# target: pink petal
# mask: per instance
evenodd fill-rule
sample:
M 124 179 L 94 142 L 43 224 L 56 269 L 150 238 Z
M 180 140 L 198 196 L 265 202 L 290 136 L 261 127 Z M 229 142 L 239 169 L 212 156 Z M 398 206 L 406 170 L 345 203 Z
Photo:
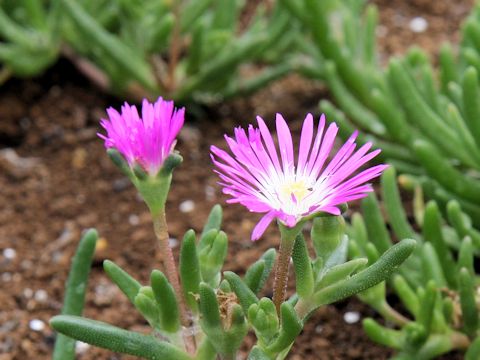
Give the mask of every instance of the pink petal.
M 251 238 L 252 241 L 255 241 L 259 239 L 263 234 L 268 226 L 273 220 L 276 216 L 277 215 L 276 211 L 270 211 L 262 217 L 262 218 L 257 224 L 253 230 Z

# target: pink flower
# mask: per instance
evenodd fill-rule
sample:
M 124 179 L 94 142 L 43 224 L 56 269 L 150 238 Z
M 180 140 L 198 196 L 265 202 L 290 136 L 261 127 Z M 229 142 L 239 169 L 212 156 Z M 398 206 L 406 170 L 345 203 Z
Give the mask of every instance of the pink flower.
M 184 108 L 175 109 L 173 101 L 164 101 L 160 96 L 157 101 L 153 104 L 144 99 L 142 105 L 142 113 L 140 118 L 136 107 L 125 102 L 121 109 L 121 113 L 111 107 L 107 109 L 108 119 L 101 119 L 101 126 L 107 130 L 107 135 L 97 134 L 100 138 L 105 139 L 105 148 L 114 148 L 122 154 L 131 167 L 135 164 L 139 164 L 151 175 L 156 175 L 162 166 L 163 162 L 174 149 L 176 137 L 184 123 Z
M 303 123 L 298 154 L 295 166 L 294 149 L 291 134 L 287 124 L 281 115 L 277 114 L 276 125 L 280 158 L 271 134 L 262 118 L 257 117 L 258 129 L 250 125 L 247 132 L 241 128 L 235 128 L 235 139 L 224 136 L 233 156 L 215 146 L 211 147 L 211 156 L 221 180 L 224 193 L 231 196 L 227 203 L 239 203 L 246 206 L 251 212 L 266 213 L 253 230 L 252 240 L 259 239 L 273 219 L 277 218 L 288 227 L 293 227 L 304 218 L 315 213 L 322 212 L 339 215 L 340 211 L 338 205 L 353 200 L 365 197 L 373 188 L 367 182 L 380 175 L 387 165 L 378 165 L 364 170 L 354 175 L 359 168 L 377 155 L 381 150 L 369 151 L 373 144 L 367 143 L 355 151 L 357 132 L 352 135 L 333 157 L 330 161 L 327 160 L 332 150 L 338 129 L 335 123 L 330 124 L 326 130 L 325 115 L 321 116 L 315 137 L 313 115 L 308 114 Z

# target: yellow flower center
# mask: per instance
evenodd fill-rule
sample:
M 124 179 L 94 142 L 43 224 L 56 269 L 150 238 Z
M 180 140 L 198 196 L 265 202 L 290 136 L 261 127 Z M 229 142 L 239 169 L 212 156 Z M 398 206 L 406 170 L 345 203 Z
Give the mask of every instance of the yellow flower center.
M 288 201 L 294 200 L 296 202 L 300 202 L 311 192 L 311 188 L 308 187 L 304 180 L 300 180 L 298 181 L 291 181 L 286 183 L 281 186 L 280 191 L 280 196 L 284 199 Z

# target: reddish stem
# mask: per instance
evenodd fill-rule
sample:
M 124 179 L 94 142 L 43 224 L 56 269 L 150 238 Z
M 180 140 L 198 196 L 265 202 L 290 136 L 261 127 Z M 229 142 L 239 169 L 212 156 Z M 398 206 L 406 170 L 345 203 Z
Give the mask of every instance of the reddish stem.
M 187 329 L 191 326 L 181 288 L 176 265 L 172 250 L 169 244 L 169 236 L 165 213 L 161 212 L 158 217 L 153 217 L 154 228 L 155 234 L 159 242 L 159 248 L 160 254 L 166 275 L 176 294 L 178 299 L 180 314 L 180 319 L 184 328 Z M 190 353 L 195 353 L 195 344 L 193 338 L 184 331 L 183 335 L 186 349 Z
M 276 265 L 275 273 L 274 286 L 273 300 L 278 314 L 280 314 L 280 308 L 285 299 L 290 259 L 292 253 L 295 240 L 295 237 L 285 236 L 283 232 L 279 250 L 279 253 Z

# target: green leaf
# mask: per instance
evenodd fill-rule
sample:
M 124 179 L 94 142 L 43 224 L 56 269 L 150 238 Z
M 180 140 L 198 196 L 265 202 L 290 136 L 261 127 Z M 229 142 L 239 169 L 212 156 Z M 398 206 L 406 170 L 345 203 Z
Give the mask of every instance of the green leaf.
M 460 303 L 461 305 L 464 330 L 469 336 L 473 337 L 476 333 L 478 328 L 479 320 L 479 316 L 476 303 L 476 289 L 474 284 L 474 280 L 468 269 L 464 267 L 459 270 L 459 289 Z
M 197 302 L 195 295 L 199 293 L 199 285 L 201 281 L 200 266 L 197 251 L 195 233 L 193 230 L 189 230 L 185 235 L 182 242 L 180 253 L 179 270 L 183 293 L 187 304 L 192 311 L 197 312 Z
M 303 323 L 298 317 L 292 305 L 286 302 L 281 305 L 280 311 L 281 317 L 281 326 L 278 337 L 267 347 L 267 351 L 274 354 L 279 352 L 289 347 L 300 333 L 303 327 Z
M 90 229 L 85 234 L 80 241 L 75 254 L 73 258 L 67 282 L 62 311 L 62 315 L 75 315 L 80 316 L 83 311 L 88 278 L 90 272 L 98 236 L 96 230 Z M 56 339 L 53 356 L 53 360 L 73 360 L 75 357 L 75 340 L 61 334 Z
M 322 289 L 314 294 L 314 301 L 315 307 L 319 307 L 323 305 L 329 304 L 348 297 L 365 290 L 387 279 L 396 268 L 405 261 L 415 248 L 416 240 L 409 239 L 405 239 L 393 246 L 382 255 L 379 260 L 364 270 L 347 279 Z
M 105 260 L 103 263 L 104 270 L 112 281 L 114 282 L 133 304 L 136 296 L 141 288 L 141 284 L 132 277 L 126 272 L 113 262 L 109 260 Z
M 152 336 L 144 335 L 134 332 L 125 330 L 105 323 L 76 316 L 61 315 L 55 317 L 50 320 L 50 324 L 55 330 L 68 336 L 84 342 L 116 352 L 132 355 L 152 360 L 192 360 L 192 358 L 174 346 L 168 343 L 159 341 Z
M 314 289 L 314 279 L 311 261 L 303 235 L 299 233 L 296 238 L 292 254 L 292 258 L 294 265 L 296 280 L 296 287 L 297 293 L 301 299 L 303 297 L 305 298 L 309 297 L 313 293 Z
M 403 346 L 402 341 L 403 335 L 400 331 L 389 329 L 381 325 L 374 320 L 375 319 L 367 318 L 363 320 L 363 327 L 369 338 L 378 343 L 382 345 L 390 347 L 398 350 L 403 348 L 401 347 Z
M 213 206 L 211 210 L 202 232 L 201 237 L 205 236 L 207 233 L 213 229 L 220 230 L 222 222 L 223 212 L 222 208 L 220 205 L 216 204 L 217 205 Z
M 396 170 L 392 167 L 385 170 L 381 178 L 382 188 L 382 196 L 384 200 L 389 221 L 395 233 L 399 239 L 411 238 L 415 238 L 416 234 L 410 225 L 405 214 L 396 182 Z
M 249 308 L 252 304 L 258 303 L 259 300 L 253 292 L 238 275 L 227 270 L 224 274 L 225 279 L 229 282 L 232 289 L 235 294 L 236 294 L 244 312 L 247 313 Z
M 151 273 L 150 281 L 151 279 L 151 285 L 159 310 L 160 323 L 162 328 L 167 332 L 174 333 L 178 331 L 180 327 L 180 319 L 178 303 L 174 289 L 165 276 L 161 271 L 155 270 Z

